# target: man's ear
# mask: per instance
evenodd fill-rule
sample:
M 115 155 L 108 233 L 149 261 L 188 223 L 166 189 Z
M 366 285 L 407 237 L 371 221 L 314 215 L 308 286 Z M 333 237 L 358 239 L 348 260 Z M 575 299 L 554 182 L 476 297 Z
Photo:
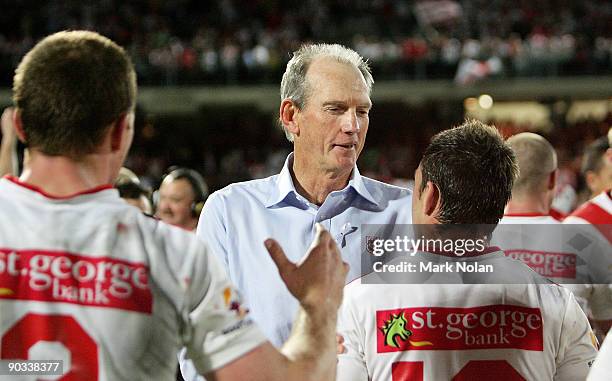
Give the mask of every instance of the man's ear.
M 547 188 L 548 190 L 552 190 L 555 188 L 556 184 L 557 174 L 557 170 L 550 172 L 550 174 L 548 180 Z
M 121 147 L 122 141 L 124 134 L 127 129 L 131 128 L 130 123 L 131 113 L 124 113 L 112 124 L 110 132 L 110 147 L 112 152 L 118 151 Z
M 597 187 L 597 182 L 598 178 L 596 173 L 592 171 L 587 171 L 584 177 L 588 188 L 591 190 Z
M 25 132 L 23 128 L 23 122 L 21 116 L 21 112 L 19 108 L 15 108 L 13 111 L 12 119 L 14 128 L 17 136 L 20 141 L 25 144 L 27 144 L 27 137 Z
M 295 135 L 299 135 L 299 124 L 296 119 L 300 110 L 292 99 L 287 98 L 282 101 L 280 107 L 279 113 L 281 122 L 287 131 Z
M 422 211 L 424 215 L 433 218 L 437 218 L 439 215 L 441 210 L 442 202 L 439 189 L 432 181 L 428 181 L 425 187 L 421 193 L 422 205 L 423 210 Z

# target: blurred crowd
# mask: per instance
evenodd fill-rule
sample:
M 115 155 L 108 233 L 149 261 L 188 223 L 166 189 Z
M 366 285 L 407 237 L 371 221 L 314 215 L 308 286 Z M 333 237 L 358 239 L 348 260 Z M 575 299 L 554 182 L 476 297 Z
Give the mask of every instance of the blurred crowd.
M 345 1 L 310 0 L 297 2 L 220 0 L 211 3 L 185 0 L 166 2 L 152 0 L 128 2 L 114 0 L 92 1 L 43 1 L 19 0 L 4 8 L 0 18 L 0 84 L 10 84 L 11 74 L 18 60 L 40 37 L 59 30 L 82 28 L 96 30 L 125 46 L 133 58 L 141 84 L 166 85 L 218 83 L 277 83 L 291 52 L 303 41 L 334 41 L 351 46 L 371 61 L 377 79 L 414 79 L 453 78 L 460 83 L 468 83 L 486 76 L 550 76 L 612 73 L 612 1 L 580 0 L 513 1 L 503 0 Z

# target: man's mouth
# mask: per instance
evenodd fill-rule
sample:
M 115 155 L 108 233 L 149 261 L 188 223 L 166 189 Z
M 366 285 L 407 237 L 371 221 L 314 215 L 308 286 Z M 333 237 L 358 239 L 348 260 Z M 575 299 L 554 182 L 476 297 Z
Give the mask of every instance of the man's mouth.
M 357 144 L 349 143 L 347 144 L 334 144 L 333 147 L 336 148 L 336 147 L 339 148 L 346 150 L 351 150 L 355 149 L 356 145 Z

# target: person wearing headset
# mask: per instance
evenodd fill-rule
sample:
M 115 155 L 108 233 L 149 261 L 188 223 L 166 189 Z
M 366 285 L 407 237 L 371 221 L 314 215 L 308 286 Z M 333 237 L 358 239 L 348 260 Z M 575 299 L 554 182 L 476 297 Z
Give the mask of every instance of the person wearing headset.
M 205 200 L 208 194 L 208 188 L 202 176 L 193 169 L 178 167 L 171 167 L 168 173 L 164 176 L 157 195 L 156 216 L 165 222 L 185 229 L 191 231 L 195 230 Z

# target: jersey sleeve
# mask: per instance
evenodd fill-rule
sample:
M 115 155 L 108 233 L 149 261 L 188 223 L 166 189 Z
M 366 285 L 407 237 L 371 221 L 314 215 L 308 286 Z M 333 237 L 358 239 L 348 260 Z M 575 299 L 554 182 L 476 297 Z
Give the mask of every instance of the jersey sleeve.
M 242 305 L 242 298 L 229 280 L 223 268 L 215 256 L 211 255 L 209 247 L 196 238 L 194 234 L 167 227 L 173 231 L 166 240 L 166 250 L 169 256 L 176 255 L 168 260 L 169 267 L 183 290 L 182 305 L 178 305 L 182 329 L 181 335 L 185 349 L 186 358 L 190 359 L 200 375 L 222 367 L 265 342 L 265 338 L 253 322 L 248 312 Z M 181 249 L 185 254 L 181 255 Z
M 364 341 L 363 333 L 352 309 L 353 308 L 350 297 L 350 291 L 345 288 L 345 300 L 339 312 L 338 323 L 338 334 L 342 336 L 344 340 L 345 351 L 338 356 L 337 375 L 337 381 L 368 381 L 368 376 L 363 345 Z
M 569 294 L 561 330 L 558 352 L 556 360 L 556 373 L 554 379 L 556 381 L 564 381 L 581 380 L 585 379 L 589 371 L 591 365 L 597 354 L 596 344 L 596 340 L 587 319 L 572 294 Z

